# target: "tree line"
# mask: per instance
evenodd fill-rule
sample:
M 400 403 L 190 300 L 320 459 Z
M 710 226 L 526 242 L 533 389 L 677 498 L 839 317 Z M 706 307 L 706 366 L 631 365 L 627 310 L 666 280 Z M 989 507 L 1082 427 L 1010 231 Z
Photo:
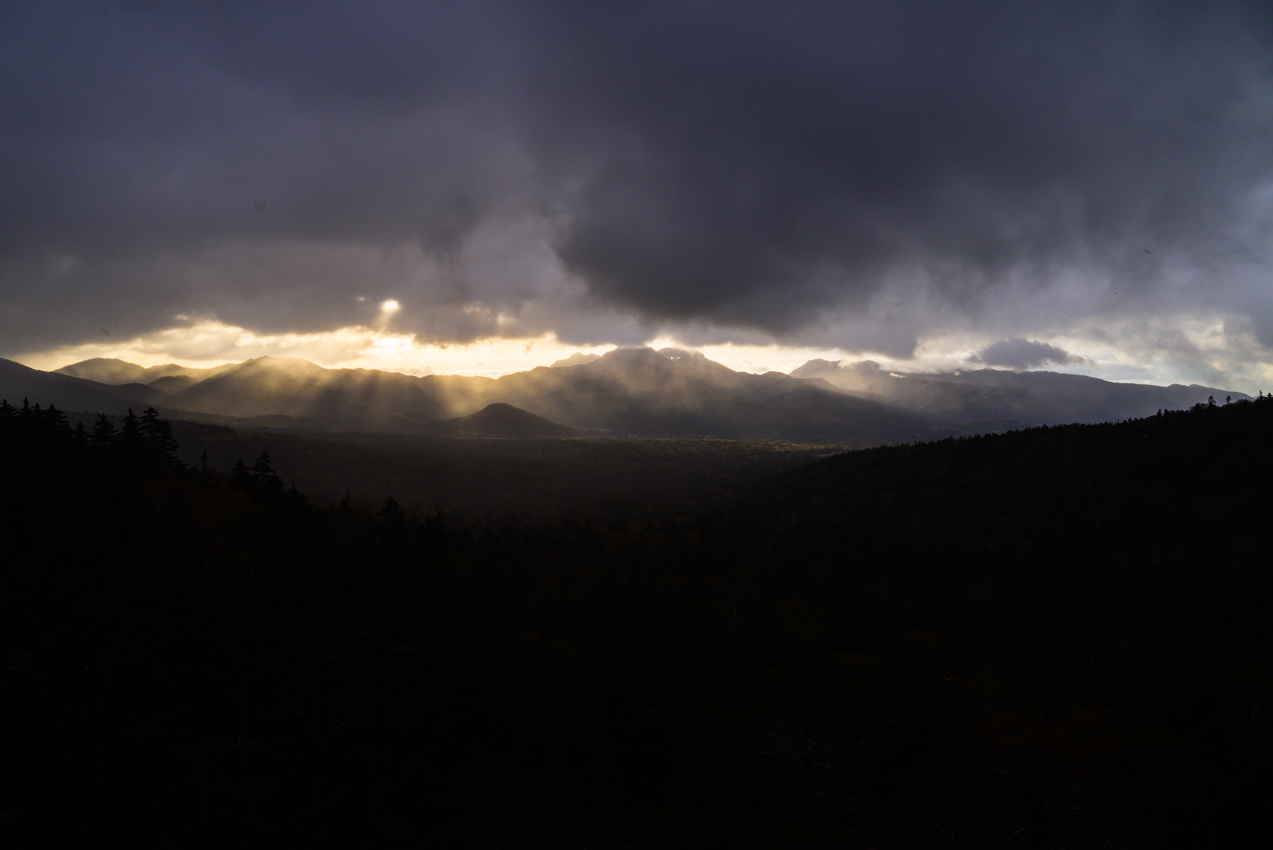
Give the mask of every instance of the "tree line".
M 408 517 L 391 501 L 375 512 L 293 498 L 265 459 L 224 476 L 160 460 L 160 447 L 124 454 L 119 438 L 97 442 L 38 406 L 1 407 L 0 637 L 6 662 L 0 692 L 1 834 L 14 846 L 120 838 L 157 844 L 338 843 L 518 847 L 1182 847 L 1247 845 L 1259 837 L 1273 780 L 1273 584 L 1268 569 L 1273 400 L 1262 398 L 1101 425 L 1056 427 L 847 453 L 759 482 L 719 509 L 688 515 L 675 503 L 626 517 L 495 523 L 457 516 Z

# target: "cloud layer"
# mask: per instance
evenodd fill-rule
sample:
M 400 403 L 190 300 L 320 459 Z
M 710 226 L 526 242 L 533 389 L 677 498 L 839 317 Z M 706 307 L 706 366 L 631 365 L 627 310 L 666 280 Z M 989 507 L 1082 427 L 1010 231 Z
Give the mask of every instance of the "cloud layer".
M 264 334 L 385 326 L 432 343 L 553 334 L 570 343 L 635 343 L 672 330 L 705 341 L 786 341 L 909 357 L 924 340 L 953 332 L 1018 342 L 1126 325 L 1129 319 L 1206 313 L 1252 343 L 1256 358 L 1273 346 L 1269 245 L 1273 222 L 1273 12 L 1266 3 L 570 3 L 473 3 L 11 4 L 0 16 L 0 259 L 0 333 L 10 354 L 216 320 Z M 388 317 L 378 307 L 387 298 L 402 306 Z
M 998 367 L 1006 367 L 1017 370 L 1023 370 L 1048 365 L 1069 365 L 1084 362 L 1084 358 L 1075 356 L 1060 348 L 1046 343 L 1019 338 L 996 340 L 969 358 L 973 362 Z

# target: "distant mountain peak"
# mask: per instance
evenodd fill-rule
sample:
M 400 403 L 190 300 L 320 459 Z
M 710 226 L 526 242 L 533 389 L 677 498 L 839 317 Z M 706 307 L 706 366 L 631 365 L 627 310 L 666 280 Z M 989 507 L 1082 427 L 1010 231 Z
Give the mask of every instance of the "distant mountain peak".
M 245 371 L 256 369 L 274 371 L 285 371 L 294 374 L 298 373 L 318 375 L 332 371 L 302 358 L 283 358 L 265 355 L 247 360 L 235 367 L 232 371 Z
M 682 359 L 707 361 L 707 357 L 700 352 L 673 347 L 666 347 L 657 351 L 657 353 L 671 360 L 682 360 Z
M 143 367 L 118 358 L 91 358 L 63 367 L 55 371 L 64 373 L 64 370 L 80 367 L 111 364 L 112 365 L 120 365 L 138 368 L 139 369 Z
M 870 360 L 852 362 L 842 361 L 830 361 L 822 359 L 812 359 L 793 370 L 790 375 L 797 378 L 809 378 L 824 377 L 828 375 L 851 373 L 870 375 L 881 372 L 882 368 L 878 362 Z
M 173 363 L 145 367 L 115 358 L 93 358 L 62 367 L 54 373 L 110 385 L 139 384 L 150 384 L 160 379 L 177 376 L 185 376 L 195 383 L 234 366 L 227 366 L 207 368 L 192 368 Z
M 564 359 L 558 360 L 551 364 L 550 368 L 555 368 L 573 366 L 585 365 L 600 359 L 602 355 L 596 354 L 586 354 L 581 352 L 577 352 Z
M 303 364 L 317 368 L 323 368 L 303 358 L 277 357 L 269 355 L 263 355 L 243 361 L 243 365 L 254 363 L 269 365 L 278 365 Z
M 461 436 L 507 438 L 533 438 L 569 436 L 576 433 L 575 429 L 557 423 L 507 403 L 495 402 L 474 413 L 463 417 L 431 423 L 425 428 L 425 432 L 441 436 Z
M 103 384 L 116 385 L 146 382 L 147 370 L 142 366 L 115 358 L 92 358 L 59 368 L 55 372 L 62 375 L 90 380 Z

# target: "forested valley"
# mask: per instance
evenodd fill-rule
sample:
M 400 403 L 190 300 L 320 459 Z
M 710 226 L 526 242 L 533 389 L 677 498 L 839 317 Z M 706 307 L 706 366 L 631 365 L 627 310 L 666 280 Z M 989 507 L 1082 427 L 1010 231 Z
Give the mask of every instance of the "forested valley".
M 231 465 L 182 462 L 172 426 L 153 412 L 73 425 L 61 411 L 32 404 L 0 406 L 0 765 L 0 840 L 6 847 L 123 844 L 138 846 L 756 847 L 1231 847 L 1256 843 L 1273 789 L 1273 581 L 1269 573 L 1273 400 L 1265 397 L 1107 424 L 1061 426 L 848 452 L 777 474 L 760 467 L 727 498 L 685 504 L 674 489 L 610 514 L 561 511 L 540 518 L 406 509 L 386 492 L 372 504 L 315 504 L 265 452 Z

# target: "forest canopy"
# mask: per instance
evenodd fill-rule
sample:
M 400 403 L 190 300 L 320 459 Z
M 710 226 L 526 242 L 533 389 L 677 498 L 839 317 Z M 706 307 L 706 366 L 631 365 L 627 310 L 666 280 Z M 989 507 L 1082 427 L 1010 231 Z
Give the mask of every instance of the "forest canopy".
M 686 513 L 673 496 L 636 514 L 492 522 L 475 515 L 407 514 L 388 492 L 374 507 L 314 505 L 277 473 L 269 453 L 244 458 L 233 470 L 179 462 L 170 424 L 152 412 L 73 425 L 54 407 L 0 405 L 0 552 L 0 637 L 2 641 L 0 835 L 17 847 L 75 839 L 193 846 L 231 843 L 394 844 L 431 840 L 450 846 L 1187 847 L 1248 844 L 1260 833 L 1270 790 L 1273 675 L 1268 558 L 1273 401 L 1262 398 L 1101 425 L 1064 426 L 845 453 L 742 487 L 733 498 Z

